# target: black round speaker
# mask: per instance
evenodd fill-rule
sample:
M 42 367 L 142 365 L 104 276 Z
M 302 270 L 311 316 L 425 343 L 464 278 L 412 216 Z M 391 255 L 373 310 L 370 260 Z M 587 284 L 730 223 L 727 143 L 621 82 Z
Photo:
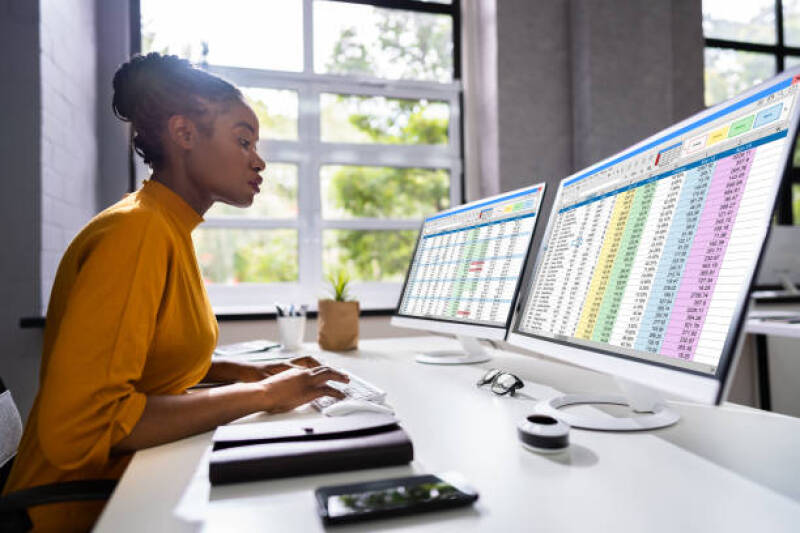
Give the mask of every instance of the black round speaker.
M 529 416 L 520 422 L 517 427 L 518 437 L 524 446 L 533 451 L 540 453 L 555 453 L 565 450 L 569 445 L 569 425 L 550 416 L 537 414 Z

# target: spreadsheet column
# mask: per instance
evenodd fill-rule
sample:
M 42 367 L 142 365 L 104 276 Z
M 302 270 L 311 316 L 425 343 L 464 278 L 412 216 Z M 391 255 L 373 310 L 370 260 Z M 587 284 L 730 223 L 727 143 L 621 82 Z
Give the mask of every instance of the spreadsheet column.
M 420 239 L 419 246 L 420 248 L 417 252 L 417 258 L 415 258 L 409 271 L 406 292 L 406 296 L 402 304 L 401 312 L 406 313 L 416 313 L 416 305 L 419 300 L 420 290 L 420 284 L 418 280 L 420 266 L 419 263 L 424 251 L 421 247 L 425 239 Z
M 757 147 L 755 152 L 725 253 L 717 278 L 713 295 L 708 305 L 704 326 L 700 334 L 694 353 L 693 361 L 714 364 L 718 361 L 730 326 L 730 320 L 733 314 L 745 275 L 754 263 L 765 222 L 764 208 L 772 199 L 775 175 L 784 164 L 782 143 L 774 142 Z
M 678 174 L 649 184 L 644 187 L 652 187 L 652 198 L 642 231 L 639 245 L 632 263 L 629 278 L 620 305 L 620 310 L 608 342 L 612 344 L 633 349 L 653 281 L 672 219 L 672 215 L 682 186 L 682 176 Z
M 684 173 L 684 183 L 672 218 L 673 218 L 650 293 L 635 348 L 653 353 L 658 353 L 663 340 L 680 278 L 688 255 L 690 243 L 699 221 L 699 217 L 709 186 L 714 166 L 713 162 L 689 170 Z
M 574 323 L 570 316 L 574 306 L 570 304 L 577 298 L 579 286 L 585 275 L 587 265 L 578 260 L 583 253 L 587 245 L 585 238 L 589 224 L 589 211 L 585 209 L 574 209 L 563 214 L 572 216 L 574 230 L 570 235 L 568 251 L 565 258 L 564 281 L 566 288 L 559 293 L 558 305 L 554 310 L 555 315 L 553 332 L 563 335 L 571 335 L 574 331 Z
M 487 245 L 486 250 L 480 261 L 477 265 L 481 268 L 480 272 L 481 276 L 484 280 L 481 284 L 482 288 L 478 296 L 481 304 L 478 308 L 479 312 L 475 318 L 482 320 L 492 320 L 492 311 L 490 303 L 493 299 L 496 293 L 492 292 L 490 280 L 494 279 L 498 274 L 498 266 L 496 258 L 498 252 L 499 242 L 502 236 L 502 224 L 490 224 L 487 228 L 485 236 Z
M 420 314 L 424 314 L 424 299 L 427 294 L 429 289 L 429 284 L 425 282 L 428 279 L 431 260 L 432 251 L 430 251 L 432 239 L 424 236 L 420 244 L 423 247 L 420 254 L 419 265 L 416 277 L 418 285 L 417 301 L 413 305 L 414 312 Z
M 443 235 L 437 234 L 431 238 L 431 252 L 426 279 L 426 283 L 428 287 L 428 296 L 425 301 L 426 303 L 424 310 L 425 315 L 433 315 L 436 310 L 437 302 L 429 297 L 438 294 L 436 291 L 436 286 L 439 273 L 444 255 Z
M 667 356 L 690 360 L 694 352 L 705 317 L 709 302 L 729 239 L 735 214 L 738 208 L 753 158 L 753 149 L 722 160 L 717 163 L 698 228 L 691 247 L 660 353 Z
M 648 334 L 652 319 L 647 316 L 649 303 L 657 277 L 659 266 L 665 253 L 665 247 L 673 225 L 675 212 L 684 186 L 685 173 L 679 173 L 672 176 L 659 180 L 653 202 L 654 209 L 652 210 L 643 234 L 643 241 L 648 247 L 640 249 L 634 269 L 638 267 L 640 257 L 642 272 L 635 291 L 631 296 L 633 303 L 631 311 L 631 318 L 625 330 L 622 345 L 628 347 L 636 347 L 637 339 L 646 329 Z
M 567 310 L 564 305 L 566 297 L 564 287 L 561 285 L 565 283 L 568 288 L 574 273 L 570 270 L 571 264 L 570 260 L 575 254 L 577 250 L 575 243 L 580 234 L 580 229 L 577 223 L 580 210 L 574 209 L 558 215 L 563 218 L 563 231 L 559 246 L 559 253 L 564 258 L 560 266 L 565 267 L 559 274 L 559 278 L 561 282 L 554 290 L 554 299 L 550 311 L 552 315 L 552 322 L 554 330 L 558 330 L 560 325 L 563 321 Z
M 514 246 L 520 227 L 519 220 L 514 220 L 503 223 L 503 237 L 497 250 L 498 264 L 499 268 L 495 271 L 500 283 L 496 284 L 497 289 L 493 296 L 491 308 L 495 320 L 498 315 L 507 316 L 511 303 L 513 299 L 517 276 L 513 276 L 514 280 L 513 286 L 509 289 L 505 283 L 512 272 L 511 268 L 512 266 Z
M 430 237 L 428 240 L 427 258 L 424 264 L 424 291 L 420 309 L 422 314 L 428 314 L 430 311 L 430 306 L 429 297 L 432 293 L 433 289 L 432 280 L 434 278 L 439 258 L 437 255 L 438 250 L 435 248 L 439 241 L 437 237 Z
M 488 245 L 488 240 L 480 238 L 485 235 L 485 228 L 470 229 L 465 256 L 466 260 L 462 267 L 462 271 L 459 276 L 463 281 L 462 289 L 459 295 L 458 309 L 457 313 L 460 318 L 472 318 L 472 309 L 477 287 L 476 278 L 476 274 L 480 272 L 480 267 L 475 264 L 478 258 L 485 256 Z
M 525 328 L 540 329 L 549 319 L 549 303 L 554 296 L 555 281 L 558 275 L 556 264 L 564 263 L 562 260 L 554 261 L 554 256 L 560 256 L 564 251 L 554 243 L 563 239 L 563 233 L 569 234 L 570 228 L 565 226 L 563 215 L 558 215 L 552 233 L 549 244 L 544 250 L 544 256 L 542 263 L 545 267 L 536 272 L 536 289 L 532 295 L 528 304 L 529 311 L 526 313 Z
M 615 202 L 614 197 L 607 197 L 577 208 L 584 211 L 588 221 L 588 230 L 583 238 L 582 249 L 578 260 L 582 264 L 572 286 L 562 289 L 575 296 L 569 308 L 569 315 L 567 321 L 566 335 L 575 335 L 577 331 L 583 310 L 586 305 L 592 280 L 595 273 Z
M 651 204 L 655 187 L 653 182 L 628 191 L 633 197 L 625 226 L 609 278 L 592 336 L 593 341 L 608 342 L 619 313 L 624 291 L 627 286 L 633 263 L 638 251 L 640 240 Z
M 450 284 L 448 280 L 451 279 L 451 274 L 453 270 L 453 265 L 454 243 L 456 239 L 456 233 L 448 232 L 444 235 L 442 235 L 440 260 L 436 268 L 432 281 L 430 282 L 432 294 L 438 296 L 433 301 L 432 314 L 436 316 L 442 315 L 446 308 L 446 301 L 445 299 L 450 292 Z
M 615 195 L 604 201 L 612 201 L 614 206 L 610 218 L 607 224 L 603 242 L 589 287 L 575 334 L 578 338 L 591 339 L 604 294 L 607 288 L 611 271 L 624 231 L 633 197 L 633 191 L 629 190 Z

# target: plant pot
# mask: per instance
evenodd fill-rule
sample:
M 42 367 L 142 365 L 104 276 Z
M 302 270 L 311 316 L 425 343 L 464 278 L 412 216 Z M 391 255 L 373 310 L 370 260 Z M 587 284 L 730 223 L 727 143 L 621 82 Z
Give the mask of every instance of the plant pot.
M 338 301 L 327 299 L 318 301 L 318 343 L 321 349 L 336 351 L 352 350 L 358 348 L 359 320 L 359 301 Z

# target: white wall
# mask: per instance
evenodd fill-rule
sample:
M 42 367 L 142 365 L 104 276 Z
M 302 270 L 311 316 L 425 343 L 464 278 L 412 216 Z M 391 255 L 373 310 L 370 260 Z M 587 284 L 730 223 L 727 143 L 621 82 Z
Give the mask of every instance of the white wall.
M 56 271 L 61 257 L 74 236 L 94 216 L 97 204 L 95 188 L 98 181 L 98 138 L 96 124 L 97 80 L 97 46 L 94 0 L 69 1 L 57 0 L 41 0 L 40 23 L 41 54 L 40 59 L 42 100 L 41 113 L 41 153 L 42 213 L 41 290 L 42 314 L 46 313 L 46 308 Z

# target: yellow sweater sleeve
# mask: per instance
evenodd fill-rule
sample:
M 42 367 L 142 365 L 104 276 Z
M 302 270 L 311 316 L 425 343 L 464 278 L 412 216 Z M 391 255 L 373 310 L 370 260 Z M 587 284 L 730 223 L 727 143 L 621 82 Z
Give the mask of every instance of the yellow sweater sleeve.
M 80 259 L 76 278 L 67 299 L 66 310 L 54 342 L 46 374 L 42 376 L 38 432 L 43 452 L 48 461 L 60 469 L 69 470 L 103 465 L 108 459 L 111 447 L 131 432 L 144 410 L 147 396 L 136 390 L 136 382 L 141 376 L 154 333 L 172 253 L 166 230 L 159 219 L 147 214 L 127 217 L 107 228 Z

